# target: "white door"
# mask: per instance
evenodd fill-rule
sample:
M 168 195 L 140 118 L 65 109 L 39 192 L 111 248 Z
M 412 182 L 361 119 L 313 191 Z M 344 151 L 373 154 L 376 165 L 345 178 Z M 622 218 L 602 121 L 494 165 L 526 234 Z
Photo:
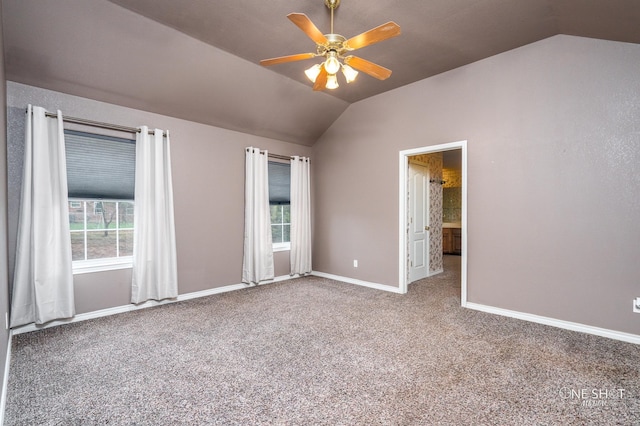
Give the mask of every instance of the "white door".
M 409 162 L 409 192 L 408 196 L 409 208 L 409 216 L 408 220 L 409 228 L 409 282 L 411 282 L 427 277 L 429 269 L 429 176 L 427 167 Z

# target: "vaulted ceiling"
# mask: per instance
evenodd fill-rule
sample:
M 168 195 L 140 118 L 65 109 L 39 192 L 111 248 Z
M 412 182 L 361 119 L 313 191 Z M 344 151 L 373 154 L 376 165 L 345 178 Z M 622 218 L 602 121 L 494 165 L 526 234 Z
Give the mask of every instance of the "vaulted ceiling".
M 303 71 L 319 59 L 275 65 L 265 69 L 258 64 L 261 59 L 315 51 L 315 44 L 285 17 L 292 12 L 305 13 L 323 33 L 330 33 L 330 13 L 323 0 L 286 1 L 282 0 L 59 0 L 52 2 L 37 0 L 2 0 L 6 75 L 9 80 L 257 135 L 311 146 L 351 103 L 558 34 L 566 34 L 640 44 L 640 0 L 343 0 L 335 15 L 335 32 L 348 38 L 391 20 L 400 25 L 402 35 L 359 50 L 356 55 L 391 69 L 393 73 L 389 79 L 380 81 L 362 73 L 350 85 L 341 80 L 340 87 L 332 91 L 314 92 Z

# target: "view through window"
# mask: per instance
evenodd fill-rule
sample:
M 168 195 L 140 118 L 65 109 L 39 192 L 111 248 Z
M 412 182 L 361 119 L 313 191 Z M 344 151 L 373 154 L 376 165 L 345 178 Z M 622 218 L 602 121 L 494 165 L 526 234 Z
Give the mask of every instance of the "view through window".
M 277 244 L 290 243 L 290 205 L 286 204 L 280 204 L 276 205 L 270 205 L 272 237 L 272 242 L 275 246 Z
M 81 261 L 111 258 L 131 257 L 133 253 L 134 201 L 77 200 L 69 200 L 69 220 L 71 236 L 72 254 L 72 261 Z

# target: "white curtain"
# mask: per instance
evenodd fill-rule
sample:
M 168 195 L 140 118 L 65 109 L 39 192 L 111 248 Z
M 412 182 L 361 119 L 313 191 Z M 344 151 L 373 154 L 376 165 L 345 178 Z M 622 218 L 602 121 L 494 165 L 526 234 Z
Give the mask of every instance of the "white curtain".
M 245 180 L 245 219 L 244 248 L 242 282 L 246 283 L 255 284 L 274 278 L 274 267 L 270 215 L 268 179 L 268 151 L 261 151 L 257 148 L 249 147 L 246 151 Z
M 132 283 L 132 303 L 140 303 L 150 299 L 159 300 L 178 297 L 177 272 L 177 263 L 174 214 L 169 133 L 164 136 L 162 129 L 155 129 L 153 136 L 149 134 L 149 128 L 142 126 L 136 140 L 135 202 L 134 209 L 134 237 Z
M 310 189 L 310 163 L 308 158 L 293 156 L 291 162 L 291 187 L 290 206 L 291 216 L 290 253 L 291 275 L 299 274 L 302 275 L 310 273 L 312 269 L 311 232 Z
M 69 223 L 66 164 L 62 114 L 57 110 L 57 119 L 47 119 L 43 108 L 29 105 L 26 119 L 24 167 L 22 185 L 22 193 L 17 240 L 15 271 L 12 296 L 11 326 L 14 327 L 34 322 L 40 324 L 56 319 L 71 317 L 75 315 L 71 247 Z

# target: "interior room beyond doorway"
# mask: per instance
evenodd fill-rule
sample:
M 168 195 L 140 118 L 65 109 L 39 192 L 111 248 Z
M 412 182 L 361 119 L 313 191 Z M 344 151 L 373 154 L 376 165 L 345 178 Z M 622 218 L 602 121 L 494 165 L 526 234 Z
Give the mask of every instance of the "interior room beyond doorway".
M 461 256 L 461 306 L 466 305 L 466 141 L 452 143 L 400 151 L 400 244 L 399 256 L 400 288 L 402 293 L 406 293 L 408 283 L 416 280 L 414 264 L 422 265 L 416 255 L 423 253 L 418 249 L 425 247 L 427 252 L 428 277 L 444 271 L 443 256 L 453 254 Z M 422 243 L 412 235 L 420 230 L 424 231 L 426 242 Z M 415 218 L 416 212 L 424 212 L 425 217 Z M 424 202 L 424 208 L 416 208 L 416 203 Z M 425 170 L 423 175 L 415 170 Z M 445 202 L 445 188 L 447 193 Z

